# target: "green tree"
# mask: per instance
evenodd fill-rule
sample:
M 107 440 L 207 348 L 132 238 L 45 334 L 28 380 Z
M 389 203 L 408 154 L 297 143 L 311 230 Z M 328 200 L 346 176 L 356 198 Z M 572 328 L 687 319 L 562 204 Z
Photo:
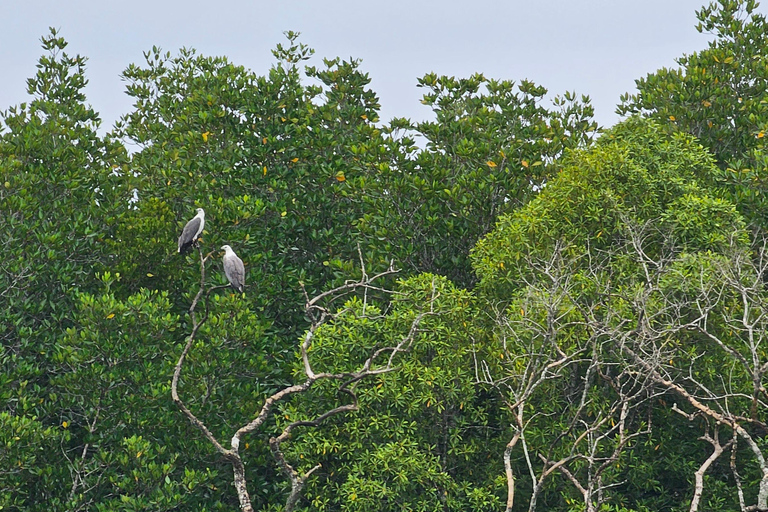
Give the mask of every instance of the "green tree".
M 553 110 L 544 106 L 547 90 L 528 81 L 515 82 L 488 79 L 479 73 L 465 79 L 429 74 L 419 80 L 419 86 L 428 89 L 421 102 L 432 109 L 436 119 L 413 125 L 406 120 L 394 120 L 388 128 L 389 160 L 380 161 L 370 172 L 365 198 L 367 204 L 358 225 L 372 258 L 393 259 L 410 273 L 427 272 L 446 276 L 461 286 L 471 286 L 476 280 L 469 261 L 469 251 L 478 239 L 491 230 L 499 216 L 512 211 L 529 201 L 556 172 L 559 166 L 557 159 L 569 149 L 588 145 L 597 129 L 589 99 L 583 96 L 580 101 L 571 93 L 555 98 Z M 424 138 L 425 148 L 415 145 L 418 138 Z
M 356 302 L 348 304 L 335 321 L 318 330 L 312 352 L 316 366 L 323 368 L 353 368 L 379 347 L 398 339 L 411 323 L 414 316 L 430 309 L 420 322 L 408 354 L 400 357 L 395 371 L 380 376 L 375 384 L 359 389 L 360 409 L 354 416 L 298 437 L 291 451 L 293 457 L 321 461 L 322 468 L 307 489 L 307 498 L 314 508 L 325 510 L 498 510 L 500 504 L 497 479 L 502 473 L 500 454 L 506 441 L 498 437 L 498 426 L 504 416 L 503 407 L 474 382 L 477 369 L 472 358 L 474 343 L 483 344 L 482 317 L 470 292 L 456 288 L 446 277 L 423 274 L 399 282 L 391 311 L 384 315 L 372 305 Z M 325 386 L 294 403 L 285 412 L 291 420 L 302 417 L 312 410 L 327 407 L 337 399 L 334 387 Z
M 695 438 L 667 431 L 674 422 L 655 421 L 660 398 L 673 401 L 669 387 L 659 385 L 634 354 L 645 354 L 658 365 L 665 359 L 665 352 L 648 348 L 655 343 L 691 348 L 690 360 L 704 356 L 685 340 L 683 310 L 695 311 L 698 298 L 662 289 L 659 280 L 681 278 L 670 270 L 692 256 L 706 258 L 729 253 L 733 247 L 746 247 L 745 223 L 733 204 L 718 198 L 698 182 L 718 172 L 712 157 L 687 134 L 667 135 L 657 122 L 633 117 L 603 134 L 594 147 L 569 155 L 561 171 L 534 200 L 512 214 L 501 218 L 495 230 L 477 244 L 472 254 L 480 278 L 479 297 L 497 310 L 495 340 L 484 353 L 487 369 L 485 380 L 499 390 L 514 416 L 505 454 L 509 492 L 508 511 L 521 506 L 513 491 L 531 487 L 527 505 L 531 511 L 539 505 L 566 510 L 578 501 L 585 510 L 598 510 L 604 505 L 660 510 L 670 506 L 673 496 L 689 495 L 690 489 L 686 481 L 662 479 L 666 464 L 672 464 L 682 455 L 677 446 L 691 447 Z M 638 464 L 627 448 L 671 437 L 668 451 L 656 452 L 651 463 Z M 695 367 L 682 366 L 687 371 L 707 370 L 702 359 Z M 669 355 L 670 366 L 676 366 L 681 355 Z M 696 461 L 684 455 L 687 468 L 696 467 Z
M 121 196 L 114 178 L 113 165 L 126 159 L 122 146 L 96 133 L 100 121 L 97 114 L 85 103 L 85 58 L 64 53 L 66 42 L 53 30 L 41 41 L 48 54 L 40 58 L 36 75 L 27 82 L 32 101 L 3 112 L 0 139 L 0 207 L 3 255 L 0 265 L 0 295 L 3 305 L 0 319 L 0 402 L 7 421 L 19 428 L 30 428 L 30 432 L 19 432 L 19 440 L 35 438 L 44 446 L 65 436 L 53 428 L 62 425 L 55 398 L 49 386 L 55 348 L 72 322 L 75 292 L 92 290 L 98 285 L 95 273 L 109 261 L 105 241 L 110 236 L 109 219 L 114 215 Z M 30 510 L 48 510 L 67 497 L 61 482 L 69 478 L 63 465 L 53 465 L 44 470 L 46 458 L 41 458 L 36 479 L 19 479 L 13 486 L 18 490 L 15 506 Z M 16 479 L 15 473 L 5 473 L 3 478 Z
M 151 502 L 155 507 L 203 506 L 196 496 L 196 488 L 208 489 L 208 505 L 213 507 L 221 496 L 211 491 L 217 484 L 215 469 L 213 473 L 196 459 L 201 447 L 185 441 L 190 429 L 176 417 L 171 399 L 168 378 L 174 368 L 169 354 L 180 325 L 179 317 L 173 314 L 167 294 L 143 290 L 121 301 L 109 288 L 117 284 L 116 277 L 105 272 L 101 277 L 103 288 L 96 294 L 78 293 L 74 324 L 57 344 L 51 361 L 56 364 L 48 386 L 51 397 L 55 399 L 62 424 L 70 435 L 69 443 L 63 445 L 59 465 L 66 467 L 71 479 L 66 510 L 134 510 L 148 508 Z M 229 328 L 220 334 L 231 337 L 230 344 L 243 343 Z M 216 395 L 218 382 L 209 377 L 209 395 Z M 210 344 L 213 350 L 222 348 L 221 338 L 211 337 Z M 223 355 L 231 355 L 232 351 L 222 350 Z M 217 372 L 223 381 L 228 377 Z
M 367 86 L 370 81 L 354 61 L 326 60 L 324 69 L 306 67 L 306 75 L 319 84 L 304 85 L 300 65 L 314 52 L 297 41 L 298 34 L 288 32 L 288 46 L 279 45 L 274 52 L 277 61 L 266 76 L 259 76 L 222 58 L 198 56 L 191 50 L 182 50 L 176 58 L 155 48 L 147 54 L 146 67 L 130 66 L 123 72 L 137 107 L 120 122 L 117 132 L 141 147 L 132 157 L 130 180 L 139 197 L 131 214 L 120 225 L 119 243 L 134 239 L 137 245 L 118 262 L 117 267 L 134 291 L 139 286 L 172 290 L 172 299 L 181 306 L 190 302 L 184 291 L 196 281 L 195 268 L 176 256 L 174 242 L 183 223 L 192 216 L 195 207 L 205 207 L 208 227 L 202 235 L 207 247 L 214 249 L 227 242 L 246 262 L 247 284 L 255 285 L 247 298 L 275 324 L 275 331 L 290 345 L 303 319 L 301 283 L 312 293 L 338 281 L 340 269 L 351 270 L 358 257 L 352 227 L 360 213 L 358 204 L 349 197 L 357 193 L 363 160 L 380 158 L 376 151 L 361 153 L 355 148 L 364 143 L 374 146 L 381 137 L 372 122 L 377 121 L 378 99 Z
M 768 61 L 768 25 L 764 15 L 757 12 L 758 2 L 751 0 L 723 0 L 709 4 L 697 12 L 697 30 L 714 36 L 707 49 L 677 58 L 680 68 L 663 68 L 636 81 L 637 93 L 623 96 L 617 112 L 621 114 L 638 113 L 651 116 L 671 131 L 683 131 L 693 135 L 715 155 L 718 166 L 724 171 L 717 179 L 728 186 L 732 199 L 750 220 L 762 223 L 765 216 L 766 164 L 765 147 L 768 128 Z

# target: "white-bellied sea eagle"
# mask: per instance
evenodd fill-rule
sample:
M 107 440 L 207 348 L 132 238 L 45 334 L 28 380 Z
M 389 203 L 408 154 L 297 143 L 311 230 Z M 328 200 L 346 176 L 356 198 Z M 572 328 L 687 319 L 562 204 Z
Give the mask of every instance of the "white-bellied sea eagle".
M 197 212 L 196 216 L 187 222 L 178 240 L 178 253 L 182 254 L 188 250 L 194 243 L 196 243 L 204 228 L 205 222 L 205 211 L 201 208 L 197 208 Z
M 225 245 L 221 247 L 225 252 L 222 261 L 225 274 L 231 286 L 240 293 L 243 293 L 245 273 L 243 262 L 235 253 L 229 245 Z

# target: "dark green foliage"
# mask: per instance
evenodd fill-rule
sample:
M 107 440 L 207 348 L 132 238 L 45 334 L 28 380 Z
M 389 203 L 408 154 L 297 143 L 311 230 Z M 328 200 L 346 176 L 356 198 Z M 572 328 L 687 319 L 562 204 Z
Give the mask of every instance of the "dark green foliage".
M 678 58 L 679 68 L 660 70 L 636 81 L 638 93 L 624 96 L 618 113 L 643 113 L 654 118 L 671 131 L 682 131 L 694 135 L 714 155 L 721 171 L 717 181 L 727 186 L 733 200 L 751 221 L 764 225 L 766 180 L 765 137 L 768 130 L 768 104 L 765 100 L 768 87 L 768 70 L 766 52 L 768 48 L 768 25 L 764 15 L 757 12 L 757 1 L 720 0 L 698 10 L 698 31 L 715 36 L 706 49 Z
M 63 503 L 67 496 L 67 486 L 54 483 L 69 477 L 66 466 L 49 462 L 58 459 L 51 451 L 61 435 L 58 430 L 62 417 L 55 401 L 50 398 L 50 370 L 55 366 L 52 357 L 67 327 L 72 326 L 75 292 L 93 290 L 97 283 L 95 273 L 109 261 L 104 241 L 110 235 L 107 221 L 115 212 L 111 209 L 121 196 L 113 181 L 112 164 L 126 159 L 123 147 L 95 133 L 100 122 L 96 113 L 84 104 L 84 57 L 69 57 L 63 50 L 67 43 L 53 31 L 43 39 L 43 48 L 49 53 L 40 59 L 37 74 L 27 82 L 32 101 L 4 112 L 0 140 L 0 242 L 4 251 L 0 266 L 0 299 L 2 303 L 0 322 L 0 403 L 7 423 L 25 427 L 18 441 L 34 439 L 36 444 L 48 447 L 44 456 L 36 456 L 40 465 L 31 470 L 37 477 L 17 479 L 12 503 L 23 510 L 49 510 Z
M 410 272 L 429 272 L 445 275 L 461 286 L 471 286 L 475 281 L 468 257 L 471 248 L 479 238 L 491 230 L 500 215 L 511 212 L 531 199 L 559 168 L 557 159 L 569 149 L 583 146 L 590 142 L 598 126 L 592 120 L 593 110 L 585 96 L 579 101 L 572 92 L 556 98 L 552 111 L 543 105 L 547 90 L 528 81 L 515 82 L 491 80 L 479 74 L 466 79 L 428 74 L 419 80 L 419 86 L 428 89 L 421 102 L 433 109 L 436 119 L 413 125 L 405 120 L 396 120 L 391 124 L 390 161 L 379 164 L 366 191 L 366 211 L 358 225 L 372 252 L 387 260 L 392 258 Z M 415 144 L 422 137 L 427 146 L 420 150 Z
M 258 284 L 250 300 L 291 340 L 303 326 L 301 282 L 311 294 L 338 280 L 336 271 L 357 258 L 351 230 L 360 208 L 350 197 L 364 183 L 360 172 L 366 160 L 379 158 L 375 150 L 360 152 L 355 148 L 381 139 L 372 123 L 377 119 L 378 99 L 366 86 L 370 79 L 357 68 L 357 62 L 327 61 L 325 69 L 308 68 L 307 73 L 321 85 L 303 86 L 298 64 L 313 53 L 289 34 L 290 47 L 274 51 L 279 62 L 263 77 L 220 58 L 207 58 L 185 49 L 175 58 L 156 49 L 148 53 L 146 67 L 130 66 L 125 72 L 129 94 L 136 99 L 136 110 L 126 116 L 117 131 L 137 143 L 142 149 L 132 157 L 130 182 L 139 199 L 121 226 L 120 242 L 137 239 L 136 253 L 119 261 L 117 266 L 132 286 L 173 285 L 174 299 L 184 304 L 182 283 L 194 282 L 196 268 L 177 256 L 173 241 L 198 206 L 206 209 L 205 247 L 213 249 L 227 243 L 246 260 L 246 283 Z M 185 277 L 171 284 L 166 280 L 181 273 Z

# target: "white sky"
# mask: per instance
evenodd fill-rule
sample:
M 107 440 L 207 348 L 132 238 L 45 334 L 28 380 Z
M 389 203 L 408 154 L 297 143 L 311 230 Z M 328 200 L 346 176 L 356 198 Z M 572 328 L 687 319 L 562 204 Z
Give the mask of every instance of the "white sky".
M 311 64 L 320 64 L 323 57 L 359 58 L 372 79 L 371 87 L 380 96 L 382 121 L 395 116 L 421 120 L 429 117 L 430 110 L 418 102 L 423 92 L 416 87 L 417 78 L 428 72 L 464 77 L 479 71 L 488 77 L 514 80 L 529 79 L 557 94 L 567 90 L 591 96 L 599 124 L 611 126 L 619 118 L 613 113 L 622 93 L 634 91 L 634 80 L 658 69 L 675 65 L 674 58 L 706 47 L 708 37 L 695 31 L 695 13 L 707 0 L 617 0 L 403 1 L 235 0 L 202 1 L 28 0 L 0 0 L 0 111 L 27 100 L 26 79 L 35 73 L 35 65 L 42 52 L 39 40 L 53 25 L 69 43 L 67 53 L 88 56 L 88 100 L 101 115 L 107 129 L 132 107 L 119 74 L 131 63 L 143 64 L 143 52 L 155 45 L 175 53 L 181 46 L 191 47 L 206 55 L 222 55 L 263 75 L 274 61 L 270 50 L 284 39 L 284 30 L 301 31 L 301 41 L 317 50 Z

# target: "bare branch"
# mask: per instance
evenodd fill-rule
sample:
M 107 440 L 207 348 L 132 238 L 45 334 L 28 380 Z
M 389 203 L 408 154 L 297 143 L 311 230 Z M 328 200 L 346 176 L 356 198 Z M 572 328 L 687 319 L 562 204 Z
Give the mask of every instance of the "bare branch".
M 317 329 L 330 319 L 336 318 L 338 314 L 331 311 L 331 304 L 353 293 L 362 292 L 365 305 L 371 292 L 386 294 L 391 296 L 394 292 L 376 285 L 375 282 L 398 272 L 392 264 L 388 269 L 373 276 L 367 274 L 360 249 L 362 277 L 356 281 L 348 281 L 342 285 L 311 298 L 302 285 L 306 302 L 305 309 L 311 323 L 300 345 L 301 359 L 306 377 L 304 382 L 285 387 L 265 399 L 259 412 L 251 421 L 236 430 L 231 438 L 229 450 L 224 447 L 202 421 L 184 404 L 178 393 L 178 385 L 183 364 L 201 328 L 208 318 L 208 297 L 215 290 L 228 287 L 224 285 L 206 287 L 205 265 L 212 253 L 204 256 L 202 250 L 198 247 L 200 259 L 200 286 L 189 308 L 192 328 L 174 370 L 171 389 L 173 400 L 188 419 L 232 465 L 235 486 L 242 511 L 249 512 L 253 511 L 245 477 L 245 466 L 239 452 L 243 436 L 252 433 L 264 424 L 277 404 L 293 395 L 305 392 L 320 380 L 339 381 L 338 392 L 351 398 L 351 403 L 339 405 L 319 414 L 312 419 L 295 421 L 285 426 L 280 434 L 269 439 L 270 448 L 277 464 L 291 483 L 291 490 L 286 502 L 285 511 L 292 511 L 298 502 L 307 479 L 321 466 L 317 464 L 302 475 L 287 461 L 281 446 L 290 438 L 293 431 L 300 427 L 317 427 L 330 417 L 358 410 L 358 400 L 354 388 L 362 379 L 393 371 L 397 354 L 409 351 L 420 331 L 419 326 L 425 316 L 435 314 L 434 305 L 439 296 L 433 281 L 432 294 L 423 311 L 415 315 L 407 333 L 395 344 L 378 348 L 354 371 L 335 373 L 322 372 L 318 374 L 313 370 L 309 356 L 309 351 Z M 205 312 L 198 318 L 197 310 L 201 300 L 205 306 Z

